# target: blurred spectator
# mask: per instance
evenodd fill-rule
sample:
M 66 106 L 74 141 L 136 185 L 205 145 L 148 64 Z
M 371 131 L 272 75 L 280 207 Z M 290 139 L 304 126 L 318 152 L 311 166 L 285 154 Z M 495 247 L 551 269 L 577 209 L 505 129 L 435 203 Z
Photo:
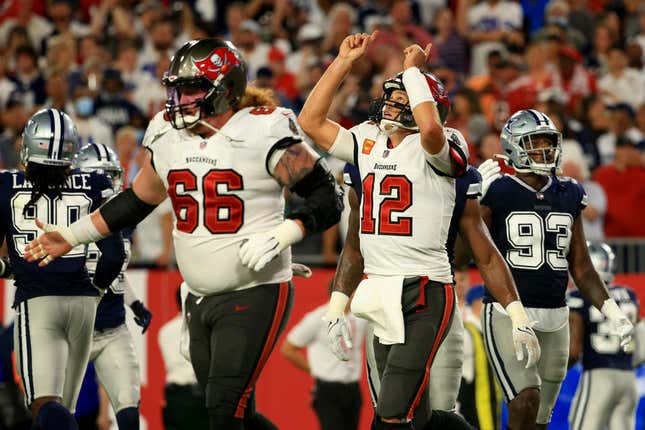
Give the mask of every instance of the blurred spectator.
M 144 39 L 144 46 L 139 55 L 139 64 L 142 69 L 147 71 L 151 74 L 155 73 L 156 64 L 159 58 L 171 57 L 174 53 L 175 39 L 175 32 L 174 23 L 171 17 L 167 16 L 162 16 L 162 18 L 152 22 L 150 30 L 149 37 Z
M 478 153 L 479 157 L 482 162 L 488 159 L 492 159 L 495 154 L 501 154 L 502 152 L 500 139 L 498 133 L 488 133 L 482 137 L 481 141 L 478 146 Z
M 494 50 L 505 50 L 505 43 L 511 38 L 514 31 L 521 31 L 523 22 L 523 13 L 519 4 L 511 1 L 503 0 L 485 0 L 471 7 L 468 11 L 468 25 L 470 29 L 467 35 L 471 43 L 471 74 L 476 75 L 486 73 L 486 61 L 489 53 Z
M 241 50 L 247 62 L 248 68 L 248 76 L 256 76 L 257 70 L 261 67 L 268 65 L 268 53 L 271 48 L 271 45 L 261 41 L 259 36 L 260 28 L 258 23 L 250 19 L 245 19 L 240 25 L 238 30 L 231 34 L 232 40 L 236 47 Z
M 16 49 L 15 56 L 15 68 L 9 78 L 17 87 L 16 91 L 23 99 L 26 108 L 33 111 L 45 102 L 46 97 L 45 86 L 45 80 L 38 68 L 38 58 L 34 49 L 29 46 L 22 46 Z
M 645 7 L 641 6 L 639 16 L 639 29 L 638 33 L 634 36 L 634 40 L 641 46 L 641 51 L 643 56 L 643 60 L 645 63 Z
M 600 155 L 598 150 L 597 141 L 600 136 L 607 132 L 609 125 L 609 113 L 599 95 L 593 95 L 582 100 L 583 102 L 582 130 L 579 134 L 579 140 L 582 145 L 589 162 L 589 167 L 592 169 L 600 165 Z
M 544 27 L 537 31 L 532 38 L 536 41 L 542 41 L 550 37 L 557 37 L 560 41 L 572 46 L 579 50 L 585 49 L 588 43 L 583 34 L 573 27 L 569 25 L 569 15 L 570 11 L 569 6 L 565 0 L 551 0 L 546 7 L 545 12 L 545 20 Z
M 89 143 L 99 143 L 104 144 L 114 149 L 115 148 L 112 130 L 110 126 L 97 116 L 93 115 L 95 102 L 92 91 L 86 86 L 79 86 L 74 90 L 72 101 L 73 109 L 69 112 L 76 126 L 79 139 L 79 148 Z
M 139 145 L 138 130 L 131 126 L 126 126 L 119 128 L 115 134 L 114 145 L 116 151 L 123 168 L 123 183 L 124 187 L 131 183 L 138 172 L 140 165 L 138 161 L 142 149 Z
M 534 42 L 527 47 L 524 57 L 525 63 L 528 68 L 527 72 L 522 74 L 516 79 L 510 83 L 506 94 L 506 98 L 509 104 L 510 113 L 523 109 L 527 109 L 534 108 L 540 94 L 548 89 L 553 88 L 553 83 L 552 74 L 546 61 L 546 54 L 544 44 Z
M 453 12 L 448 8 L 443 8 L 437 12 L 434 25 L 436 30 L 432 52 L 436 52 L 438 56 L 438 61 L 442 62 L 451 69 L 462 75 L 467 72 L 468 60 L 467 52 L 468 46 L 466 40 L 455 24 Z
M 133 91 L 149 82 L 150 78 L 156 77 L 158 73 L 159 60 L 154 62 L 155 68 L 148 73 L 139 68 L 139 56 L 137 44 L 134 40 L 125 39 L 118 42 L 117 47 L 115 60 L 112 65 L 113 68 L 119 71 L 123 80 L 126 93 L 131 94 Z M 160 57 L 166 66 L 167 71 L 168 62 L 163 61 L 169 57 L 165 56 Z
M 94 110 L 94 114 L 100 118 L 106 123 L 111 126 L 113 131 L 115 131 L 124 126 L 129 125 L 139 126 L 143 127 L 147 121 L 141 111 L 124 96 L 124 83 L 120 71 L 113 69 L 104 69 L 101 85 L 101 90 L 95 100 Z
M 24 27 L 29 36 L 31 46 L 39 49 L 42 45 L 43 40 L 52 32 L 53 26 L 49 21 L 35 12 L 32 6 L 34 1 L 30 0 L 20 0 L 16 2 L 17 10 L 15 17 L 10 17 L 0 24 L 0 41 L 8 41 L 11 30 L 17 26 Z
M 222 34 L 223 38 L 227 39 L 231 39 L 233 34 L 240 31 L 240 27 L 242 23 L 247 19 L 246 11 L 246 7 L 244 3 L 240 1 L 236 1 L 231 3 L 230 3 L 226 9 L 225 15 L 226 29 L 226 33 Z
M 645 170 L 642 149 L 627 137 L 621 135 L 616 141 L 616 149 L 613 163 L 599 167 L 594 173 L 593 177 L 603 188 L 607 197 L 607 209 L 604 227 L 605 234 L 607 238 L 622 237 L 645 237 L 645 224 L 639 216 L 634 212 L 637 207 L 641 208 L 645 199 Z
M 357 15 L 355 9 L 347 3 L 342 2 L 335 4 L 329 11 L 327 16 L 326 35 L 322 43 L 322 52 L 332 56 L 336 56 L 337 50 L 344 38 L 352 32 L 357 19 Z
M 362 367 L 363 344 L 368 321 L 356 317 L 346 309 L 346 316 L 354 344 L 350 353 L 349 361 L 339 361 L 332 352 L 327 337 L 327 323 L 323 321 L 328 305 L 324 304 L 306 314 L 289 332 L 281 348 L 282 355 L 295 366 L 311 375 L 315 380 L 312 405 L 318 418 L 321 430 L 357 430 L 362 400 L 359 384 Z M 306 355 L 302 352 L 306 348 Z
M 307 23 L 302 26 L 298 32 L 297 39 L 299 49 L 289 54 L 286 63 L 287 69 L 292 73 L 297 75 L 303 72 L 313 64 L 322 62 L 325 57 L 321 48 L 324 35 L 324 30 L 317 24 L 311 23 Z
M 636 113 L 636 126 L 643 136 L 645 136 L 645 103 L 641 105 Z
M 567 0 L 570 7 L 569 20 L 569 26 L 579 31 L 583 35 L 587 45 L 585 49 L 585 53 L 589 52 L 589 47 L 593 40 L 593 34 L 595 26 L 594 17 L 587 6 L 587 0 Z
M 616 146 L 619 137 L 623 136 L 633 142 L 638 143 L 644 139 L 644 135 L 634 126 L 635 113 L 631 106 L 625 103 L 618 104 L 609 106 L 610 114 L 610 118 L 608 126 L 608 131 L 602 135 L 598 137 L 596 144 L 600 160 L 600 164 L 605 164 L 609 163 L 613 160 Z
M 167 96 L 166 89 L 162 83 L 163 76 L 168 69 L 170 62 L 170 58 L 165 57 L 160 59 L 157 63 L 154 78 L 146 74 L 134 91 L 132 95 L 132 100 L 141 112 L 145 115 L 147 119 L 151 119 L 156 113 L 164 109 Z
M 7 77 L 6 72 L 7 63 L 6 61 L 7 57 L 0 51 L 0 110 L 5 106 L 10 97 L 12 93 L 16 92 L 17 87 L 16 84 Z
M 296 76 L 287 70 L 285 63 L 286 55 L 278 48 L 274 46 L 269 51 L 267 55 L 268 64 L 273 76 L 272 81 L 273 87 L 280 99 L 283 106 L 293 109 L 298 110 L 296 103 L 299 96 L 299 92 L 296 83 Z
M 598 81 L 598 86 L 606 104 L 627 103 L 635 110 L 643 103 L 645 103 L 645 75 L 640 71 L 627 67 L 628 65 L 626 53 L 619 46 L 614 46 L 609 50 L 607 59 L 608 69 L 608 73 Z
M 0 136 L 0 166 L 4 169 L 14 169 L 20 166 L 19 148 L 20 148 L 22 130 L 31 114 L 25 107 L 21 97 L 9 98 L 9 100 L 1 112 L 0 118 L 2 122 L 3 130 Z
M 582 56 L 574 47 L 563 45 L 558 48 L 558 54 L 557 67 L 553 77 L 553 83 L 555 87 L 561 88 L 566 96 L 567 102 L 567 107 L 574 112 L 578 109 L 582 99 L 597 91 L 596 79 L 593 74 L 586 70 L 582 63 Z
M 62 35 L 73 38 L 77 38 L 85 35 L 90 32 L 89 26 L 77 20 L 74 11 L 74 5 L 72 0 L 49 0 L 47 7 L 47 14 L 50 20 L 53 24 L 52 32 L 43 41 L 43 45 L 38 47 L 43 53 L 47 53 L 49 49 L 51 38 L 55 36 Z
M 547 4 L 550 4 L 549 0 L 520 0 L 520 4 L 522 8 L 526 26 L 525 31 L 530 35 L 541 29 L 545 23 L 545 11 Z
M 594 36 L 592 50 L 589 54 L 587 60 L 588 65 L 600 75 L 607 73 L 608 67 L 608 55 L 611 48 L 617 41 L 612 36 L 611 31 L 605 26 L 599 25 L 594 28 Z
M 268 89 L 272 89 L 273 85 L 273 73 L 270 68 L 265 66 L 258 69 L 254 85 L 259 88 Z
M 77 69 L 76 61 L 77 57 L 76 41 L 73 36 L 66 34 L 62 35 L 52 36 L 48 41 L 48 50 L 46 55 L 45 68 L 48 72 L 55 71 L 60 71 L 67 74 Z
M 183 319 L 181 312 L 182 307 L 180 289 L 176 289 L 176 300 L 180 312 L 173 318 L 161 327 L 158 334 L 158 341 L 166 371 L 164 394 L 165 402 L 162 413 L 165 430 L 192 430 L 208 428 L 208 417 L 203 392 L 197 383 L 196 377 L 190 361 L 185 358 L 180 352 L 180 336 Z
M 33 47 L 25 28 L 20 26 L 17 26 L 10 30 L 7 40 L 5 38 L 4 49 L 7 61 L 6 66 L 8 71 L 14 71 L 16 64 L 16 53 L 17 49 L 26 46 Z
M 588 201 L 586 208 L 581 212 L 585 237 L 588 241 L 604 241 L 604 217 L 607 210 L 607 198 L 603 189 L 598 183 L 590 179 L 590 173 L 580 146 L 576 144 L 563 146 L 562 161 L 562 175 L 572 178 L 582 184 L 587 195 Z
M 641 74 L 645 73 L 645 58 L 643 55 L 643 48 L 636 41 L 632 39 L 627 44 L 625 51 L 627 58 L 628 67 L 636 70 L 641 72 Z
M 471 89 L 465 88 L 456 92 L 453 98 L 450 114 L 446 123 L 447 126 L 460 130 L 466 139 L 469 145 L 472 145 L 480 140 L 490 129 L 489 125 L 481 111 L 477 94 Z M 470 154 L 475 154 L 471 147 Z
M 64 71 L 55 69 L 51 71 L 46 80 L 45 87 L 47 98 L 43 106 L 45 108 L 55 108 L 68 113 L 73 113 L 73 105 L 69 99 L 67 75 Z
M 414 22 L 414 18 L 412 8 L 412 2 L 408 0 L 395 0 L 390 3 L 389 16 L 392 20 L 392 26 L 403 48 L 415 43 L 425 48 L 427 44 L 432 42 L 432 36 L 421 26 Z M 431 53 L 431 60 L 436 57 L 436 53 L 433 49 Z
M 144 220 L 139 223 L 134 231 L 133 250 L 132 263 L 139 267 L 158 268 L 166 269 L 172 266 L 174 262 L 172 231 L 173 227 L 173 210 L 170 199 L 165 199 L 162 203 L 155 208 Z

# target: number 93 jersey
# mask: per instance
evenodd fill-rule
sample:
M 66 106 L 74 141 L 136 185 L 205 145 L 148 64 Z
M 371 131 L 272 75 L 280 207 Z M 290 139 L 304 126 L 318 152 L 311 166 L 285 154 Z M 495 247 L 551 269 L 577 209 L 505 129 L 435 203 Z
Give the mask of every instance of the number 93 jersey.
M 624 370 L 632 370 L 632 353 L 626 353 L 620 345 L 620 337 L 613 334 L 613 327 L 606 317 L 587 300 L 582 297 L 578 289 L 570 292 L 567 297 L 567 303 L 571 311 L 579 313 L 584 323 L 583 352 L 582 362 L 584 371 L 599 368 L 608 368 Z M 609 294 L 616 302 L 627 318 L 634 324 L 639 320 L 639 304 L 636 294 L 630 287 L 615 285 L 609 288 Z
M 494 242 L 510 268 L 522 302 L 526 307 L 547 308 L 558 308 L 566 306 L 565 296 L 568 283 L 568 255 L 572 232 L 573 224 L 587 204 L 587 196 L 582 186 L 571 178 L 560 178 L 556 180 L 550 177 L 543 188 L 538 192 L 515 176 L 505 175 L 492 183 L 479 204 L 489 207 L 492 212 L 490 230 Z M 495 301 L 487 290 L 484 299 L 486 303 Z
M 364 261 L 364 272 L 369 275 L 400 275 L 409 276 L 424 275 L 437 282 L 452 283 L 451 267 L 446 247 L 457 197 L 456 179 L 438 171 L 427 161 L 426 154 L 421 145 L 419 133 L 409 134 L 397 147 L 390 147 L 388 136 L 381 132 L 376 124 L 368 121 L 360 124 L 350 130 L 355 138 L 355 164 L 358 168 L 362 185 L 360 232 L 360 246 Z
M 254 234 L 268 232 L 284 221 L 284 201 L 282 187 L 270 173 L 270 158 L 274 150 L 301 140 L 295 116 L 290 109 L 267 107 L 243 108 L 234 114 L 218 132 L 208 138 L 203 138 L 186 130 L 174 130 L 160 113 L 152 120 L 144 137 L 144 144 L 151 151 L 153 167 L 164 183 L 173 206 L 175 225 L 173 233 L 175 252 L 179 268 L 186 282 L 195 293 L 204 295 L 247 288 L 260 284 L 284 282 L 291 278 L 291 254 L 288 248 L 259 272 L 243 267 L 237 255 L 242 242 Z

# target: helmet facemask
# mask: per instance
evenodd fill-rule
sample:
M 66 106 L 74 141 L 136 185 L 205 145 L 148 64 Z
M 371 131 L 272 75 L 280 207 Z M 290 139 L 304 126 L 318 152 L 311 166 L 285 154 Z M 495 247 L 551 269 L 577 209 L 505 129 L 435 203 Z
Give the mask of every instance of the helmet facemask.
M 517 144 L 523 151 L 525 155 L 525 166 L 514 166 L 517 171 L 521 173 L 532 173 L 544 176 L 551 176 L 560 173 L 561 155 L 561 147 L 562 137 L 560 133 L 553 131 L 538 130 L 521 136 L 517 139 Z M 540 145 L 536 142 L 538 137 L 546 138 L 551 144 L 547 147 Z
M 166 112 L 173 127 L 177 129 L 191 128 L 199 123 L 203 119 L 221 113 L 227 109 L 228 105 L 220 112 L 215 107 L 219 104 L 215 101 L 227 92 L 220 84 L 221 79 L 217 78 L 215 82 L 211 82 L 207 80 L 197 79 L 187 82 L 167 83 L 167 98 L 165 106 Z M 180 103 L 182 92 L 194 93 L 195 92 L 204 92 L 203 97 L 198 98 L 186 103 Z M 220 78 L 224 76 L 220 74 Z
M 370 110 L 375 112 L 371 119 L 378 123 L 380 130 L 389 136 L 395 133 L 400 129 L 415 131 L 419 129 L 415 122 L 409 102 L 403 103 L 391 99 L 395 90 L 406 91 L 402 88 L 393 88 L 387 90 L 380 99 L 376 100 Z M 389 108 L 399 111 L 393 118 L 385 118 L 385 111 Z

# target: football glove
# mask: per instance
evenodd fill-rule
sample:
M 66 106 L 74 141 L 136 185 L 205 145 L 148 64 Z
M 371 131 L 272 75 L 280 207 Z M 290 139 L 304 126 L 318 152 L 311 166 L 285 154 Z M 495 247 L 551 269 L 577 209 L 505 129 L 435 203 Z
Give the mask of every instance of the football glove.
M 528 317 L 522 304 L 519 300 L 510 303 L 506 306 L 506 310 L 512 322 L 512 337 L 517 360 L 523 362 L 526 349 L 526 363 L 525 368 L 528 368 L 536 364 L 540 360 L 541 350 L 540 345 L 535 333 L 532 328 L 535 322 L 529 322 Z
M 337 358 L 342 361 L 348 361 L 350 357 L 350 352 L 353 346 L 348 322 L 345 316 L 343 315 L 332 320 L 328 321 L 327 330 L 327 335 L 329 344 L 332 351 Z
M 613 298 L 606 299 L 601 308 L 602 313 L 609 321 L 611 325 L 613 333 L 620 337 L 620 345 L 626 353 L 630 348 L 634 327 L 632 323 L 625 315 L 617 304 Z
M 140 300 L 135 300 L 130 306 L 135 316 L 134 321 L 135 319 L 136 324 L 143 328 L 142 330 L 142 334 L 146 332 L 151 322 L 152 314 L 145 306 Z
M 285 248 L 298 241 L 304 236 L 303 230 L 295 221 L 287 219 L 268 233 L 262 233 L 254 235 L 249 238 L 244 240 L 239 251 L 239 257 L 242 264 L 247 267 L 255 271 L 260 271 L 271 261 L 277 257 Z
M 482 177 L 482 186 L 481 193 L 482 199 L 486 193 L 492 182 L 501 177 L 501 168 L 495 160 L 491 159 L 486 159 L 477 169 Z

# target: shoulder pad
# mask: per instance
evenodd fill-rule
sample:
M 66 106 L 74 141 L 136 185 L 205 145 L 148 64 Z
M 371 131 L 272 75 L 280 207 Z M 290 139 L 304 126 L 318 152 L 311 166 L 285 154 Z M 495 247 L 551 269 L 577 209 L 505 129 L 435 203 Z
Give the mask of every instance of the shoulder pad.
M 160 111 L 155 115 L 149 123 L 144 135 L 142 144 L 144 147 L 148 147 L 155 143 L 159 138 L 165 134 L 173 129 L 173 128 L 170 122 L 166 121 L 165 116 L 165 111 Z

